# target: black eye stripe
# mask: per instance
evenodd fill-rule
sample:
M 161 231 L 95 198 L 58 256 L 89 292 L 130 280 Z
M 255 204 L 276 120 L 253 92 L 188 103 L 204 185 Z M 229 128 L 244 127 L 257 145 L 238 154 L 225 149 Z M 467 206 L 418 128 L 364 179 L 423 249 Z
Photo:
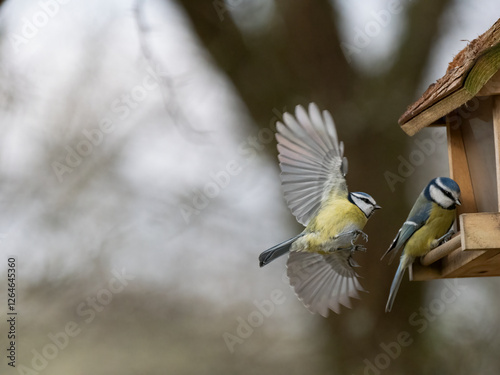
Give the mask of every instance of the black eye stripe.
M 351 195 L 357 199 L 362 201 L 367 204 L 372 205 L 372 206 L 376 204 L 376 203 L 371 200 L 369 200 L 371 199 L 362 195 L 358 195 L 358 194 L 353 193 L 349 195 Z
M 369 199 L 368 199 L 364 197 L 358 197 L 359 199 L 368 204 L 374 205 L 373 204 Z
M 453 201 L 455 201 L 455 199 L 452 194 L 448 191 L 445 190 L 440 186 L 436 184 L 436 185 L 438 188 L 442 193 Z

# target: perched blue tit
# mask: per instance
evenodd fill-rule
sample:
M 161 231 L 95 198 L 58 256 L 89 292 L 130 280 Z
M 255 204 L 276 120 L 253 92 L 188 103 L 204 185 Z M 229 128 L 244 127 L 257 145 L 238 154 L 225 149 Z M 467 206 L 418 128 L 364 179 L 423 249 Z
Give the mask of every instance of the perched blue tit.
M 429 251 L 450 238 L 453 233 L 452 227 L 456 214 L 456 205 L 460 205 L 460 188 L 454 180 L 444 177 L 439 177 L 430 181 L 418 197 L 406 220 L 403 224 L 389 248 L 382 257 L 393 251 L 389 264 L 403 247 L 399 265 L 392 283 L 386 308 L 386 312 L 391 311 L 395 298 L 406 269 L 411 266 L 416 258 L 426 255 Z
M 362 246 L 353 244 L 360 235 L 367 241 L 367 235 L 362 231 L 368 219 L 379 206 L 369 194 L 359 192 L 349 193 L 345 178 L 347 171 L 347 159 L 343 157 L 343 143 L 338 141 L 337 134 L 333 119 L 328 111 L 321 112 L 315 104 L 311 102 L 308 113 L 302 106 L 296 106 L 295 117 L 288 113 L 283 116 L 283 123 L 277 122 L 277 137 L 282 185 L 286 202 L 297 220 L 307 228 L 300 234 L 263 252 L 259 257 L 261 267 L 282 255 L 289 253 L 287 264 L 287 273 L 290 283 L 298 297 L 311 312 L 327 317 L 330 309 L 339 314 L 341 304 L 350 308 L 350 298 L 359 298 L 358 291 L 364 291 L 358 280 L 353 267 L 357 266 L 352 257 L 353 251 L 366 249 Z

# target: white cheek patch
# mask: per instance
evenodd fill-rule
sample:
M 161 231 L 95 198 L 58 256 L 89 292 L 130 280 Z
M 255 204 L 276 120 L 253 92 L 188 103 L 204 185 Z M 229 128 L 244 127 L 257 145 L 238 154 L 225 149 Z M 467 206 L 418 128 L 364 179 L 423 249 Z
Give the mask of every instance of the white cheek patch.
M 358 206 L 367 216 L 370 212 L 370 208 L 371 206 L 366 203 L 365 202 L 360 200 L 358 203 Z
M 352 194 L 351 196 L 356 206 L 367 216 L 368 216 L 371 211 L 371 208 L 372 206 L 364 201 L 363 199 L 359 198 L 356 194 Z
M 430 189 L 430 195 L 433 201 L 439 205 L 440 206 L 446 208 L 451 207 L 454 203 L 454 201 L 447 196 L 437 187 L 431 184 Z

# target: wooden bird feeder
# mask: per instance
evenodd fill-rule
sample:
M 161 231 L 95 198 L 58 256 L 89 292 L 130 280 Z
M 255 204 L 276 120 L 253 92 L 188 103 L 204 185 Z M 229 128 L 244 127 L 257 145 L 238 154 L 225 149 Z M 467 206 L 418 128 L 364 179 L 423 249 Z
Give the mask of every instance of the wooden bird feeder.
M 447 132 L 450 176 L 460 185 L 462 205 L 457 208 L 457 224 L 458 234 L 448 242 L 430 251 L 419 263 L 415 262 L 413 269 L 413 280 L 423 280 L 443 278 L 490 276 L 500 276 L 500 19 L 491 28 L 458 53 L 448 67 L 446 74 L 435 83 L 430 86 L 419 100 L 409 107 L 398 121 L 402 128 L 410 137 L 427 126 L 446 126 Z

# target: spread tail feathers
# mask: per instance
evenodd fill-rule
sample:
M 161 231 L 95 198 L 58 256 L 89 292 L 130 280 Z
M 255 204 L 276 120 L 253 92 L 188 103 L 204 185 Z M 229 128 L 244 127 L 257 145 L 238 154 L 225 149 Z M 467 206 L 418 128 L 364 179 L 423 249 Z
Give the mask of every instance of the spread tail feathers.
M 389 296 L 386 306 L 385 311 L 390 312 L 392 308 L 395 299 L 406 269 L 412 264 L 415 258 L 407 255 L 402 255 L 399 265 L 391 285 Z
M 291 246 L 293 242 L 305 234 L 302 233 L 290 239 L 276 245 L 263 252 L 259 256 L 259 264 L 261 268 L 266 265 L 275 259 L 285 254 L 289 251 Z

